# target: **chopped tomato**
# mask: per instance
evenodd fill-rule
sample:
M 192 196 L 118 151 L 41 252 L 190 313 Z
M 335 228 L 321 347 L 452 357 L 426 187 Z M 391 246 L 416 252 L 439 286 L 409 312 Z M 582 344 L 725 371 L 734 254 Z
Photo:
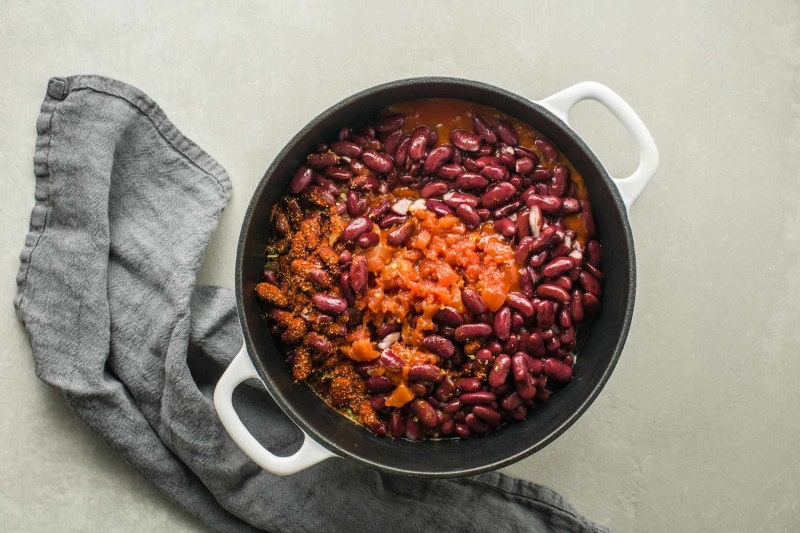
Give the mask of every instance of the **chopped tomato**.
M 402 407 L 409 402 L 414 399 L 414 395 L 404 383 L 400 383 L 386 398 L 385 405 L 391 407 L 395 407 L 399 408 Z

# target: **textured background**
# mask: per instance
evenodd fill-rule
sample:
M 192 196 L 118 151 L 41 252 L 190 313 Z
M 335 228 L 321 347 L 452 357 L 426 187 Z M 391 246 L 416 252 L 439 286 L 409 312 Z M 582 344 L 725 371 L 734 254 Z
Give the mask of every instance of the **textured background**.
M 563 492 L 585 515 L 618 531 L 797 531 L 800 526 L 800 393 L 796 387 L 800 369 L 800 194 L 796 185 L 800 142 L 800 6 L 796 1 L 727 2 L 705 7 L 694 1 L 573 3 L 402 2 L 402 7 L 375 2 L 300 3 L 234 2 L 96 2 L 1 1 L 0 6 L 0 154 L 4 170 L 0 186 L 0 354 L 0 521 L 8 531 L 204 531 L 203 526 L 148 485 L 76 419 L 59 396 L 35 378 L 27 339 L 13 312 L 14 279 L 33 201 L 32 158 L 36 120 L 49 76 L 97 73 L 133 83 L 154 98 L 182 131 L 218 159 L 231 176 L 235 189 L 199 281 L 232 286 L 235 245 L 243 212 L 257 180 L 286 141 L 318 112 L 356 91 L 391 79 L 434 74 L 474 78 L 537 99 L 584 79 L 607 83 L 636 109 L 656 139 L 663 161 L 656 177 L 632 211 L 639 270 L 636 312 L 624 355 L 603 394 L 573 428 L 546 449 L 506 471 Z M 632 140 L 600 105 L 585 102 L 574 110 L 571 121 L 617 177 L 627 175 L 638 162 Z

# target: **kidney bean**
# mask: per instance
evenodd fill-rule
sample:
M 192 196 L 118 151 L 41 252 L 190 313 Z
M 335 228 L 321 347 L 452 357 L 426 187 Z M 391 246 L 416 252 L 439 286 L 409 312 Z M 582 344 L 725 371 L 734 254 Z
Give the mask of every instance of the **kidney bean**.
M 448 402 L 455 395 L 457 391 L 455 383 L 449 375 L 445 375 L 445 376 L 435 390 L 435 397 L 441 402 Z M 461 407 L 459 401 L 459 406 L 455 410 Z M 455 412 L 453 411 L 445 411 L 448 412 Z
M 473 433 L 480 435 L 484 434 L 489 432 L 490 428 L 484 421 L 479 418 L 474 414 L 470 413 L 471 414 L 466 415 L 465 421 Z
M 475 160 L 468 157 L 463 157 L 461 163 L 466 170 L 467 171 L 475 173 L 479 173 L 485 165 L 478 164 Z
M 410 139 L 411 139 L 409 135 L 404 135 L 400 140 L 395 151 L 394 156 L 395 164 L 399 167 L 406 165 L 408 151 L 410 144 Z
M 410 219 L 408 216 L 399 215 L 395 214 L 387 214 L 381 218 L 378 222 L 378 226 L 382 229 L 387 229 L 395 225 L 401 225 Z
M 349 183 L 350 189 L 357 191 L 365 191 L 374 192 L 379 190 L 381 183 L 378 179 L 370 175 L 357 175 L 352 178 Z
M 454 413 L 458 411 L 462 408 L 462 403 L 457 397 L 446 402 L 442 407 L 443 412 L 450 413 Z
M 372 125 L 368 124 L 362 124 L 353 130 L 355 134 L 364 136 L 368 138 L 375 138 L 376 134 L 376 130 Z
M 557 352 L 560 348 L 560 339 L 554 335 L 550 340 L 546 341 L 545 346 L 548 353 L 553 353 Z
M 552 358 L 549 358 L 544 361 L 544 371 L 548 378 L 558 383 L 565 383 L 571 380 L 573 372 L 571 367 L 556 359 Z
M 446 359 L 452 357 L 455 353 L 455 347 L 451 341 L 444 337 L 437 335 L 428 335 L 423 341 L 422 345 L 427 349 Z
M 320 268 L 313 268 L 309 273 L 309 277 L 315 282 L 323 287 L 327 288 L 332 285 L 332 280 L 329 274 L 324 270 Z
M 573 343 L 575 339 L 576 333 L 575 327 L 570 327 L 563 330 L 559 338 L 563 349 L 567 345 Z M 572 347 L 569 348 L 571 351 Z
M 454 214 L 454 211 L 451 209 L 444 203 L 438 200 L 430 199 L 426 200 L 427 209 L 435 213 L 439 217 L 450 215 Z
M 482 156 L 475 159 L 475 164 L 480 168 L 475 172 L 480 172 L 484 168 L 488 166 L 494 166 L 501 167 L 502 163 L 499 157 L 486 155 L 488 156 Z
M 433 317 L 435 320 L 454 327 L 462 325 L 464 322 L 463 316 L 451 307 L 444 307 L 436 312 Z
M 356 244 L 363 249 L 366 249 L 371 247 L 377 245 L 380 239 L 378 233 L 372 232 L 362 234 L 358 239 Z
M 550 328 L 555 322 L 555 308 L 552 301 L 546 300 L 542 300 L 538 306 L 536 314 L 538 327 L 542 329 Z
M 318 309 L 324 313 L 338 315 L 344 313 L 348 305 L 347 301 L 343 298 L 323 293 L 315 293 L 311 299 L 312 304 Z
M 513 155 L 506 153 L 501 153 L 498 157 L 500 160 L 502 165 L 509 171 L 516 171 L 516 159 Z
M 494 221 L 493 226 L 496 231 L 506 237 L 512 237 L 515 235 L 517 230 L 515 222 L 509 218 L 503 218 Z
M 567 197 L 562 199 L 562 207 L 560 213 L 562 215 L 566 215 L 573 214 L 577 213 L 581 211 L 581 206 L 579 201 L 575 198 Z
M 348 250 L 344 250 L 339 254 L 338 258 L 338 262 L 340 266 L 344 266 L 349 265 L 352 259 L 352 253 Z
M 487 209 L 481 208 L 477 208 L 479 209 L 475 209 L 476 214 L 478 214 L 481 220 L 484 221 L 488 220 L 491 216 L 491 212 Z
M 526 358 L 524 352 L 518 352 L 511 358 L 511 366 L 513 378 L 516 382 L 522 381 L 527 378 L 529 371 Z
M 483 405 L 477 405 L 472 409 L 472 414 L 481 419 L 494 429 L 500 427 L 501 421 L 501 416 L 494 408 Z
M 524 265 L 528 259 L 530 253 L 531 247 L 534 241 L 534 237 L 526 236 L 521 238 L 515 250 L 514 255 L 514 259 L 517 264 Z
M 535 254 L 541 252 L 554 240 L 554 236 L 556 233 L 556 228 L 550 226 L 546 226 L 541 231 L 539 236 L 534 238 L 534 239 L 530 246 L 530 251 Z M 541 266 L 546 256 L 536 256 L 536 264 L 534 264 L 534 257 L 531 258 L 530 266 L 535 267 Z
M 489 182 L 488 180 L 479 174 L 472 172 L 464 172 L 457 177 L 454 183 L 456 188 L 466 190 L 483 190 L 488 186 Z
M 524 267 L 518 270 L 520 291 L 524 295 L 528 298 L 532 298 L 534 295 L 534 286 L 533 284 L 527 268 Z
M 372 171 L 368 168 L 364 164 L 361 160 L 351 160 L 349 164 L 350 169 L 353 173 L 353 174 L 358 176 L 363 175 L 369 175 Z
M 548 181 L 552 179 L 552 172 L 548 169 L 541 167 L 536 167 L 533 172 L 529 177 L 532 181 L 537 182 L 541 182 Z M 538 185 L 545 187 L 539 194 L 547 194 L 547 188 L 546 184 L 539 183 Z
M 495 315 L 493 325 L 494 333 L 496 337 L 504 341 L 509 338 L 511 330 L 511 310 L 506 306 L 504 306 L 499 309 Z
M 462 301 L 467 310 L 474 314 L 480 314 L 488 310 L 480 295 L 476 290 L 469 288 L 465 288 L 460 290 Z
M 553 301 L 566 303 L 569 302 L 570 297 L 568 292 L 563 288 L 552 283 L 540 284 L 536 289 L 536 295 L 542 298 Z
M 455 420 L 451 419 L 442 422 L 441 426 L 439 431 L 442 436 L 449 436 L 454 432 L 455 428 Z
M 313 169 L 322 169 L 331 166 L 337 165 L 339 161 L 339 156 L 332 152 L 329 151 L 322 154 L 311 154 L 306 158 L 307 165 Z
M 566 272 L 574 267 L 573 261 L 568 257 L 557 257 L 542 267 L 541 273 L 548 278 L 552 278 Z
M 582 293 L 578 288 L 572 291 L 569 305 L 572 323 L 576 324 L 580 323 L 584 321 L 584 310 L 583 306 Z
M 500 387 L 506 380 L 511 369 L 511 358 L 506 354 L 499 354 L 495 360 L 492 369 L 489 374 L 488 381 L 490 387 L 495 388 Z
M 591 275 L 586 271 L 582 271 L 579 276 L 580 283 L 583 288 L 586 292 L 591 294 L 599 298 L 602 294 L 602 288 L 600 284 L 595 277 Z
M 410 440 L 415 441 L 421 439 L 423 436 L 423 431 L 421 423 L 415 418 L 411 412 L 409 412 L 406 418 L 405 423 L 405 437 Z
M 424 384 L 420 383 L 409 383 L 408 386 L 409 390 L 417 397 L 422 397 L 428 395 L 428 389 Z
M 457 341 L 462 342 L 488 337 L 492 335 L 493 329 L 491 325 L 483 323 L 475 323 L 473 324 L 464 324 L 456 328 L 455 337 Z
M 523 400 L 528 400 L 533 399 L 536 393 L 536 383 L 534 378 L 527 372 L 524 379 L 520 381 L 516 381 L 515 384 L 516 390 L 519 396 Z
M 517 145 L 519 142 L 519 137 L 514 128 L 512 123 L 508 120 L 500 120 L 495 123 L 494 128 L 500 140 L 509 145 Z
M 384 152 L 392 156 L 396 154 L 396 151 L 403 136 L 403 132 L 399 128 L 391 131 L 385 136 L 384 141 Z
M 393 205 L 392 199 L 388 197 L 384 197 L 369 209 L 368 214 L 369 217 L 376 220 L 380 219 L 388 213 L 391 209 Z
M 449 184 L 443 181 L 433 181 L 428 183 L 421 189 L 420 194 L 421 198 L 428 198 L 436 196 L 440 196 L 447 192 L 450 188 Z
M 587 292 L 582 295 L 582 300 L 584 311 L 586 317 L 592 317 L 597 315 L 600 311 L 600 302 L 598 298 L 593 294 Z
M 354 219 L 348 224 L 342 232 L 341 236 L 345 242 L 354 242 L 363 234 L 372 230 L 374 225 L 373 221 L 366 217 L 362 216 Z
M 277 273 L 271 269 L 265 269 L 263 272 L 263 280 L 273 285 L 277 285 L 278 283 Z
M 486 178 L 491 181 L 500 181 L 507 180 L 509 176 L 509 173 L 507 168 L 503 166 L 487 165 L 480 171 L 480 175 Z
M 383 376 L 374 376 L 374 375 L 367 378 L 364 382 L 366 387 L 368 391 L 374 394 L 383 394 L 389 392 L 392 388 L 392 383 L 387 377 Z
M 450 134 L 450 142 L 459 149 L 465 152 L 474 152 L 480 149 L 481 143 L 481 139 L 480 135 L 461 129 L 455 129 Z
M 386 398 L 383 396 L 377 395 L 370 398 L 370 404 L 372 408 L 376 411 L 383 411 L 385 408 L 385 402 Z
M 569 244 L 563 243 L 556 244 L 550 251 L 550 256 L 552 259 L 561 258 L 565 258 L 570 249 Z M 557 234 L 553 240 L 557 240 Z M 570 265 L 572 262 L 570 259 Z
M 346 182 L 350 180 L 353 176 L 353 172 L 349 168 L 337 167 L 331 166 L 326 168 L 324 172 L 326 176 L 334 180 L 341 182 Z
M 356 144 L 363 149 L 371 148 L 371 139 L 364 135 L 354 134 L 352 137 L 352 142 Z
M 484 208 L 491 209 L 496 209 L 510 200 L 516 193 L 514 186 L 507 182 L 499 182 L 490 186 L 483 194 L 480 199 L 481 204 Z
M 572 323 L 571 312 L 569 305 L 565 304 L 561 306 L 559 311 L 558 320 L 559 326 L 563 329 L 567 329 L 572 327 Z
M 500 403 L 501 408 L 507 411 L 511 411 L 522 405 L 523 401 L 519 396 L 517 392 L 515 391 L 509 393 L 503 397 Z
M 497 135 L 489 123 L 480 115 L 474 115 L 472 119 L 472 126 L 474 131 L 488 144 L 493 145 L 497 143 Z
M 509 415 L 512 420 L 517 421 L 522 421 L 526 419 L 527 415 L 527 409 L 525 405 L 520 405 L 520 406 L 510 411 L 509 410 Z
M 315 176 L 313 170 L 306 166 L 300 166 L 294 174 L 289 186 L 289 191 L 294 194 L 298 194 L 306 189 L 313 181 Z
M 472 436 L 472 432 L 469 427 L 465 424 L 461 423 L 455 423 L 455 431 L 458 437 L 463 439 L 468 438 Z
M 474 209 L 468 205 L 463 204 L 458 206 L 456 210 L 456 214 L 459 218 L 465 225 L 469 229 L 476 229 L 480 225 L 481 221 L 480 216 L 476 213 Z
M 460 164 L 450 163 L 442 165 L 436 172 L 436 175 L 444 179 L 451 180 L 455 179 L 461 175 L 464 171 Z
M 550 190 L 552 195 L 562 197 L 565 195 L 571 178 L 569 169 L 563 165 L 557 165 L 553 170 L 553 181 Z
M 541 152 L 543 160 L 548 163 L 551 163 L 558 159 L 558 152 L 554 146 L 547 140 L 538 136 L 534 141 L 534 146 Z
M 355 159 L 359 158 L 363 151 L 362 147 L 348 140 L 341 140 L 332 143 L 331 148 L 333 152 L 340 156 Z
M 444 376 L 443 370 L 437 366 L 432 364 L 416 364 L 412 365 L 408 375 L 409 380 L 414 381 L 423 381 L 440 382 Z
M 596 267 L 590 263 L 586 262 L 582 265 L 583 271 L 587 272 L 599 282 L 605 279 L 604 274 Z
M 423 165 L 423 171 L 428 174 L 432 174 L 439 170 L 448 160 L 450 160 L 453 154 L 453 147 L 448 144 L 444 144 L 430 151 L 427 156 Z
M 387 236 L 387 243 L 393 246 L 402 246 L 411 236 L 415 230 L 416 226 L 415 222 L 410 219 L 402 223 L 398 228 L 391 231 Z
M 528 318 L 533 316 L 535 312 L 534 308 L 531 302 L 524 294 L 517 292 L 510 292 L 507 296 L 505 302 L 506 304 L 520 313 L 523 317 Z
M 591 206 L 590 202 L 586 200 L 581 200 L 581 206 L 583 223 L 589 236 L 590 237 L 594 237 L 596 233 L 596 225 Z
M 596 240 L 590 240 L 586 245 L 586 261 L 593 266 L 599 268 L 602 258 L 602 251 L 600 243 Z
M 494 210 L 491 214 L 494 219 L 497 219 L 511 216 L 512 214 L 517 213 L 521 204 L 520 200 L 516 200 Z M 515 234 L 517 225 L 516 221 L 512 221 L 515 227 Z
M 533 171 L 535 164 L 533 160 L 529 157 L 522 157 L 516 160 L 514 170 L 519 174 L 525 176 L 529 175 Z
M 339 281 L 339 287 L 343 298 L 345 299 L 346 305 L 354 305 L 355 301 L 355 294 L 353 291 L 350 281 L 350 276 L 349 272 L 345 271 L 341 273 Z
M 402 370 L 404 366 L 404 362 L 396 355 L 390 350 L 385 350 L 381 355 L 378 360 L 381 366 L 392 372 L 398 372 Z
M 542 337 L 539 333 L 535 332 L 530 335 L 526 352 L 533 357 L 540 357 L 544 356 L 546 352 L 546 348 Z
M 397 113 L 399 114 L 392 114 L 380 117 L 372 121 L 372 126 L 376 132 L 385 132 L 401 128 L 405 121 L 405 115 Z
M 465 204 L 476 209 L 481 199 L 473 195 L 457 191 L 451 193 L 447 193 L 444 198 L 444 202 L 453 209 L 457 209 L 459 205 Z
M 387 173 L 394 168 L 394 163 L 389 155 L 370 148 L 363 151 L 361 159 L 368 168 L 380 173 Z
M 562 208 L 563 203 L 562 199 L 556 196 L 544 196 L 537 194 L 530 194 L 526 200 L 526 205 L 529 207 L 538 206 L 543 213 L 552 214 L 558 213 Z
M 481 144 L 481 145 L 477 151 L 472 153 L 474 156 L 479 157 L 487 156 L 492 153 L 493 150 L 491 145 L 487 144 Z
M 512 332 L 519 333 L 525 322 L 525 318 L 521 314 L 517 312 L 512 312 Z M 505 350 L 508 351 L 510 350 Z
M 531 150 L 525 147 L 518 145 L 513 146 L 514 155 L 518 158 L 528 157 L 534 161 L 534 167 L 538 162 L 538 155 Z
M 465 392 L 475 392 L 480 390 L 483 384 L 479 378 L 475 377 L 467 377 L 457 380 L 456 383 L 457 387 L 461 390 Z
M 509 338 L 505 342 L 503 345 L 503 353 L 513 353 L 517 351 L 519 338 L 517 334 L 510 334 Z
M 368 286 L 368 271 L 366 258 L 362 255 L 354 255 L 349 269 L 350 281 L 354 291 L 358 294 L 362 295 L 366 293 Z
M 408 149 L 408 157 L 415 161 L 420 160 L 425 154 L 425 150 L 431 138 L 431 130 L 424 126 L 419 126 L 412 132 Z
M 567 276 L 562 275 L 554 278 L 548 278 L 547 283 L 557 286 L 568 292 L 572 289 L 572 283 L 571 279 Z
M 438 423 L 436 412 L 432 405 L 424 399 L 418 398 L 410 402 L 410 410 L 419 420 L 423 425 L 429 428 L 434 427 L 439 424 Z
M 405 435 L 406 429 L 406 422 L 401 410 L 396 408 L 391 410 L 389 417 L 389 429 L 390 433 L 393 438 L 399 438 Z

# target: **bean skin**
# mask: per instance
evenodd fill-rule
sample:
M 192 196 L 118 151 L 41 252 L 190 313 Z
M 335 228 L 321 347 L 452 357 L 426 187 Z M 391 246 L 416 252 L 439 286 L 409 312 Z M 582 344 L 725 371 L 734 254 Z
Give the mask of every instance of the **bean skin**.
M 458 217 L 465 225 L 469 229 L 475 229 L 481 224 L 481 218 L 472 207 L 466 204 L 460 204 L 456 210 L 456 214 Z
M 462 342 L 469 340 L 473 340 L 482 338 L 486 338 L 492 335 L 493 329 L 491 325 L 483 323 L 476 323 L 474 324 L 465 324 L 457 327 L 456 329 L 455 336 L 457 341 Z
M 410 403 L 410 409 L 423 425 L 428 428 L 435 427 L 438 423 L 436 412 L 431 404 L 425 400 L 420 398 L 417 398 Z
M 583 288 L 586 292 L 591 294 L 599 298 L 602 294 L 602 288 L 600 284 L 595 277 L 591 275 L 586 271 L 582 271 L 579 277 L 580 283 Z
M 451 357 L 455 354 L 455 347 L 451 341 L 444 337 L 437 335 L 428 335 L 423 341 L 422 346 L 435 353 L 441 357 L 447 359 Z
M 496 400 L 496 395 L 487 391 L 478 391 L 476 392 L 466 392 L 460 395 L 459 399 L 463 405 L 489 404 Z
M 480 314 L 488 310 L 480 295 L 476 290 L 469 288 L 461 289 L 461 298 L 464 305 L 472 314 Z
M 442 380 L 444 376 L 444 373 L 442 369 L 435 365 L 429 364 L 413 364 L 410 370 L 408 377 L 410 381 L 425 381 L 438 382 Z
M 415 161 L 420 160 L 425 154 L 425 150 L 431 138 L 431 130 L 424 126 L 419 126 L 412 132 L 408 149 L 408 157 Z
M 496 122 L 494 128 L 500 139 L 505 143 L 512 146 L 519 144 L 519 137 L 510 121 L 506 120 L 501 120 Z
M 506 340 L 509 338 L 511 331 L 511 312 L 508 306 L 504 306 L 499 309 L 495 315 L 493 324 L 494 334 L 501 340 Z
M 456 327 L 464 324 L 464 317 L 454 309 L 450 307 L 444 307 L 438 311 L 433 316 L 434 320 L 441 322 L 450 326 Z
M 505 354 L 499 354 L 496 359 L 488 378 L 489 387 L 495 388 L 500 387 L 507 379 L 511 366 L 511 357 Z
M 570 297 L 568 292 L 557 285 L 546 283 L 538 286 L 536 290 L 536 295 L 546 299 L 565 303 L 569 302 Z
M 450 137 L 450 142 L 459 149 L 465 152 L 473 152 L 478 151 L 481 145 L 481 136 L 477 134 L 461 129 L 456 129 L 451 132 Z
M 453 154 L 453 146 L 448 144 L 444 144 L 430 151 L 423 165 L 423 172 L 427 174 L 433 174 L 438 170 L 446 163 L 450 160 Z
M 474 115 L 472 121 L 473 130 L 488 144 L 493 145 L 497 143 L 497 135 L 489 123 L 480 115 Z
M 338 315 L 344 313 L 348 306 L 347 301 L 343 298 L 338 297 L 322 293 L 315 293 L 311 299 L 312 304 L 318 309 L 324 313 Z
M 401 226 L 387 234 L 387 243 L 393 246 L 402 246 L 412 235 L 416 227 L 415 221 L 408 219 Z
M 385 132 L 398 129 L 402 127 L 406 120 L 404 115 L 400 113 L 383 116 L 372 121 L 372 125 L 377 132 Z

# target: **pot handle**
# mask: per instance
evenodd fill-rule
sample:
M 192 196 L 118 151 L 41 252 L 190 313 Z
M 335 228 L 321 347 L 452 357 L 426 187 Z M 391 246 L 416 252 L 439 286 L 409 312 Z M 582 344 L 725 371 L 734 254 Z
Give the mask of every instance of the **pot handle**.
M 236 387 L 245 380 L 252 378 L 260 378 L 250 359 L 245 344 L 225 371 L 216 386 L 214 393 L 214 402 L 216 410 L 225 428 L 233 440 L 245 454 L 263 469 L 275 475 L 289 475 L 305 469 L 335 455 L 303 432 L 304 440 L 300 449 L 293 455 L 286 457 L 276 456 L 263 447 L 252 435 L 243 424 L 234 409 L 232 403 L 232 395 Z
M 588 99 L 595 100 L 607 108 L 622 124 L 634 138 L 638 145 L 640 152 L 640 161 L 637 169 L 629 177 L 622 179 L 612 178 L 618 189 L 628 211 L 653 177 L 659 164 L 659 154 L 652 136 L 640 118 L 627 102 L 611 89 L 606 86 L 596 82 L 582 82 L 561 91 L 543 100 L 536 102 L 550 111 L 568 125 L 568 113 L 579 102 Z

